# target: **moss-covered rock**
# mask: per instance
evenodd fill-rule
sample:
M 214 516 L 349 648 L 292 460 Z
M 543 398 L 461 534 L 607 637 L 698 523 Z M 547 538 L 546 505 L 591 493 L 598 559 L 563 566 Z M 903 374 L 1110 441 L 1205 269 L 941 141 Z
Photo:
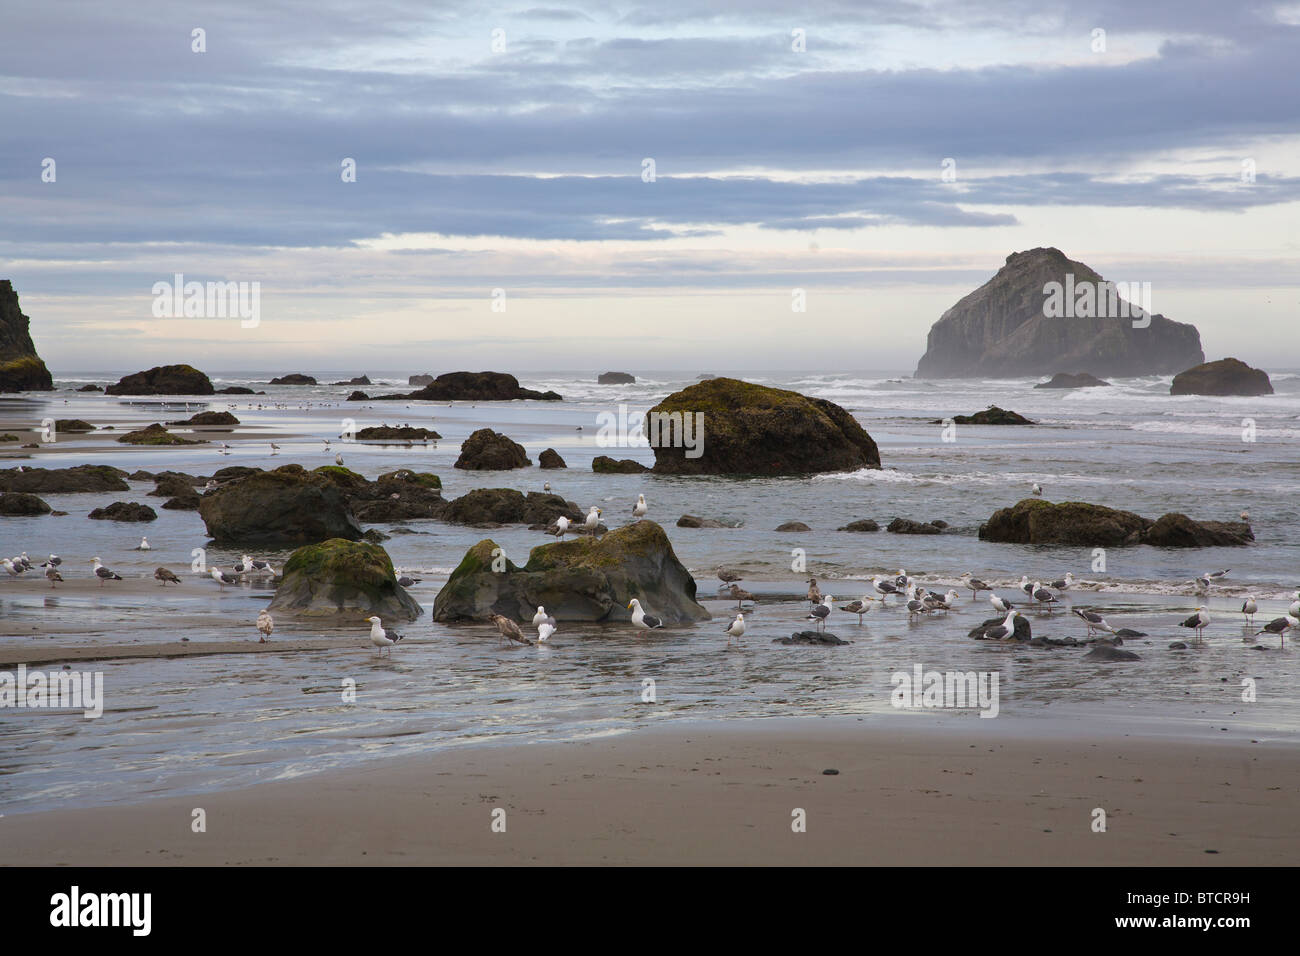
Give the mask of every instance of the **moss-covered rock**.
M 377 544 L 341 539 L 331 539 L 296 549 L 285 563 L 281 581 L 270 604 L 271 610 L 297 616 L 318 617 L 341 617 L 360 621 L 375 614 L 385 620 L 415 620 L 422 612 L 422 607 L 398 585 L 391 560 L 384 549 Z
M 10 280 L 0 280 L 0 392 L 47 391 L 53 389 L 52 376 L 38 355 L 30 335 L 30 319 L 22 312 L 17 294 Z
M 525 566 L 518 566 L 489 538 L 471 547 L 435 600 L 434 621 L 450 622 L 488 619 L 495 612 L 517 621 L 530 620 L 539 604 L 560 621 L 614 622 L 631 621 L 627 603 L 637 597 L 647 612 L 659 617 L 669 626 L 709 619 L 709 612 L 696 602 L 695 580 L 676 557 L 665 531 L 653 521 L 643 520 L 611 531 L 599 540 L 587 537 L 534 547 Z
M 245 546 L 281 546 L 314 543 L 334 538 L 358 540 L 363 531 L 350 508 L 349 491 L 353 486 L 351 476 L 365 480 L 346 469 L 321 469 L 308 473 L 299 466 L 287 466 L 270 472 L 257 471 L 225 482 L 201 497 L 199 511 L 209 534 L 216 542 Z
M 1032 425 L 1034 422 L 1016 412 L 1004 409 L 997 406 L 991 406 L 987 409 L 977 412 L 971 415 L 957 415 L 952 418 L 953 422 L 957 424 L 984 425 Z
M 200 440 L 186 439 L 171 433 L 160 423 L 154 423 L 144 428 L 129 432 L 117 438 L 116 442 L 137 445 L 191 445 L 204 443 Z
M 52 509 L 44 500 L 33 494 L 17 492 L 0 493 L 0 515 L 5 517 L 34 516 L 49 514 Z
M 796 392 L 743 382 L 732 378 L 713 378 L 690 386 L 669 396 L 649 411 L 646 429 L 656 460 L 653 470 L 657 473 L 686 474 L 783 475 L 855 470 L 881 467 L 877 445 L 849 412 L 825 399 L 810 398 Z M 693 441 L 700 441 L 695 451 L 687 448 L 676 428 L 688 422 L 703 424 L 690 432 Z M 688 457 L 687 452 L 701 451 L 697 457 Z M 658 429 L 648 423 L 658 421 Z
M 483 428 L 472 433 L 461 446 L 461 453 L 454 465 L 456 469 L 473 470 L 506 470 L 530 466 L 532 463 L 523 447 L 503 434 L 495 432 L 488 428 Z
M 1254 540 L 1254 536 L 1249 524 L 1245 522 L 1216 522 L 1212 521 L 1198 522 L 1181 513 L 1167 513 L 1155 521 L 1144 535 L 1144 543 L 1161 547 L 1184 547 L 1242 546 Z
M 235 426 L 241 424 L 240 420 L 228 411 L 205 411 L 197 413 L 186 420 L 168 423 L 174 425 L 211 426 Z
M 66 433 L 89 432 L 95 430 L 95 426 L 87 421 L 78 419 L 56 419 L 55 424 L 55 429 L 56 433 Z
M 647 466 L 632 459 L 625 459 L 617 460 L 609 456 L 601 455 L 594 458 L 592 464 L 593 473 L 610 474 L 637 474 L 651 470 Z
M 404 426 L 369 426 L 358 431 L 354 437 L 359 441 L 368 441 L 439 440 L 442 436 L 436 431 L 422 427 Z
M 119 395 L 211 395 L 215 392 L 208 375 L 188 365 L 177 365 L 159 366 L 123 377 L 119 382 L 106 388 L 106 394 Z
M 1139 543 L 1151 521 L 1133 513 L 1083 502 L 1069 502 L 1055 503 L 1038 498 L 1023 499 L 1011 508 L 999 509 L 979 530 L 979 539 L 1000 542 L 1038 544 L 1060 544 L 1091 547 L 1119 546 Z
M 81 465 L 61 469 L 27 468 L 20 472 L 17 468 L 0 470 L 0 490 L 45 494 L 129 491 L 130 487 L 126 480 L 128 472 L 111 466 L 99 465 Z

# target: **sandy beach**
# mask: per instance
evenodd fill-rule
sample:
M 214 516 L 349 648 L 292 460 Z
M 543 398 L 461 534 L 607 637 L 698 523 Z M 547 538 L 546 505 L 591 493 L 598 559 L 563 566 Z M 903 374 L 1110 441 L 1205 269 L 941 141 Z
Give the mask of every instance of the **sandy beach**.
M 1291 746 L 1239 740 L 1199 741 L 1120 736 L 1089 740 L 1025 736 L 1016 722 L 971 720 L 968 726 L 922 726 L 908 718 L 873 722 L 811 719 L 682 724 L 589 741 L 476 747 L 217 793 L 142 801 L 131 805 L 20 814 L 0 818 L 0 841 L 5 865 L 175 865 L 670 864 L 1085 865 L 1290 865 L 1300 852 L 1300 834 L 1290 797 L 1300 785 L 1300 754 Z M 190 830 L 195 807 L 206 812 L 206 833 Z M 791 830 L 796 808 L 806 812 L 806 833 Z M 1106 810 L 1106 832 L 1093 832 L 1096 807 Z M 491 829 L 496 809 L 504 810 L 505 833 Z

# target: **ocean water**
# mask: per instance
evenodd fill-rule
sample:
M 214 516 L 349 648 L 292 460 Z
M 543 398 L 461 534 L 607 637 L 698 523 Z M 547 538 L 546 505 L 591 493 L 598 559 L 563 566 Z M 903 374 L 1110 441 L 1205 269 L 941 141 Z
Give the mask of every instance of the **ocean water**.
M 145 795 L 193 792 L 324 771 L 381 756 L 443 752 L 450 747 L 616 734 L 652 721 L 857 714 L 867 720 L 977 719 L 972 712 L 905 714 L 890 706 L 891 675 L 914 668 L 992 671 L 1001 675 L 1001 717 L 1024 722 L 1069 714 L 1081 722 L 1154 722 L 1172 734 L 1239 734 L 1293 740 L 1300 732 L 1297 655 L 1268 637 L 1260 651 L 1237 609 L 1247 592 L 1260 602 L 1259 624 L 1281 614 L 1300 586 L 1300 372 L 1270 369 L 1276 395 L 1258 398 L 1169 397 L 1169 377 L 1117 380 L 1110 389 L 1033 390 L 1035 380 L 920 382 L 889 372 L 739 374 L 742 378 L 833 400 L 853 412 L 879 445 L 883 469 L 803 478 L 749 479 L 591 474 L 590 461 L 601 453 L 653 463 L 650 448 L 601 438 L 601 415 L 639 414 L 696 375 L 639 371 L 635 386 L 599 386 L 588 372 L 520 373 L 522 385 L 561 392 L 564 403 L 347 403 L 352 386 L 268 387 L 264 373 L 216 373 L 215 385 L 247 384 L 268 394 L 190 400 L 122 399 L 72 391 L 81 383 L 115 381 L 107 372 L 61 376 L 54 394 L 0 398 L 0 432 L 36 426 L 46 417 L 81 418 L 118 429 L 229 407 L 241 420 L 225 457 L 213 445 L 162 449 L 124 447 L 104 439 L 65 435 L 35 464 L 50 467 L 88 462 L 209 474 L 223 466 L 344 463 L 369 477 L 400 467 L 439 473 L 449 498 L 481 486 L 540 490 L 544 481 L 584 507 L 597 503 L 613 527 L 626 521 L 640 493 L 696 580 L 713 621 L 638 638 L 627 624 L 563 625 L 548 647 L 507 649 L 486 626 L 435 626 L 427 614 L 401 629 L 408 637 L 389 657 L 376 658 L 363 629 L 327 629 L 280 619 L 274 640 L 331 635 L 337 647 L 294 654 L 103 662 L 107 712 L 97 721 L 52 711 L 0 710 L 0 813 L 122 801 Z M 263 583 L 227 589 L 188 573 L 192 550 L 209 545 L 197 514 L 162 510 L 148 526 L 84 520 L 89 509 L 120 499 L 160 504 L 143 481 L 128 494 L 47 496 L 67 518 L 0 519 L 0 554 L 62 555 L 66 577 L 87 575 L 94 555 L 128 579 L 147 580 L 161 563 L 187 578 L 182 588 L 63 593 L 34 578 L 0 578 L 0 647 L 42 641 L 57 645 L 257 639 L 251 623 L 272 594 Z M 1045 582 L 1072 571 L 1079 580 L 1062 601 L 1099 608 L 1113 623 L 1149 633 L 1126 644 L 1142 661 L 1107 665 L 1084 662 L 1080 650 L 1012 647 L 969 640 L 967 630 L 994 613 L 985 596 L 918 622 L 892 606 L 865 621 L 836 612 L 829 629 L 852 644 L 834 648 L 782 646 L 771 641 L 808 626 L 804 583 L 810 573 L 841 602 L 868 591 L 871 574 L 902 569 L 941 592 L 968 569 L 1014 600 L 1021 573 Z M 1091 549 L 985 543 L 975 533 L 992 512 L 1026 497 L 1035 481 L 1050 500 L 1088 500 L 1154 517 L 1177 510 L 1199 519 L 1233 520 L 1248 509 L 1257 541 L 1244 549 L 1111 548 L 1101 570 Z M 521 527 L 476 530 L 429 521 L 373 525 L 394 536 L 384 544 L 397 566 L 423 579 L 411 592 L 426 609 L 469 546 L 489 535 L 517 562 L 549 538 Z M 452 469 L 462 439 L 484 425 L 505 432 L 535 454 L 553 446 L 569 469 L 466 474 Z M 722 632 L 735 606 L 717 596 L 719 566 L 742 568 L 746 587 L 760 596 L 742 648 L 728 648 Z M 338 440 L 352 419 L 358 425 L 405 422 L 435 428 L 444 438 L 435 446 L 362 445 Z M 1039 423 L 1031 428 L 958 426 L 950 443 L 934 420 L 992 405 L 1016 410 Z M 871 517 L 883 527 L 895 516 L 950 523 L 937 537 L 838 532 L 848 521 Z M 1035 635 L 1083 637 L 1081 622 L 1062 610 L 1029 614 Z M 1190 633 L 1175 624 L 1205 602 L 1214 618 L 1204 646 L 1172 652 Z M 737 524 L 733 529 L 680 529 L 674 523 L 684 512 Z M 368 392 L 407 390 L 406 375 L 370 373 Z M 1228 567 L 1230 574 L 1203 599 L 1192 592 L 1195 576 Z M 307 370 L 323 381 L 351 378 L 355 370 Z M 208 565 L 232 563 L 239 555 L 209 548 Z M 777 533 L 789 519 L 809 524 L 808 534 Z M 357 682 L 356 703 L 341 699 L 345 680 Z M 655 681 L 655 702 L 641 699 L 646 679 Z M 154 550 L 132 551 L 145 532 Z M 28 454 L 7 443 L 3 458 Z M 262 554 L 278 565 L 288 552 Z

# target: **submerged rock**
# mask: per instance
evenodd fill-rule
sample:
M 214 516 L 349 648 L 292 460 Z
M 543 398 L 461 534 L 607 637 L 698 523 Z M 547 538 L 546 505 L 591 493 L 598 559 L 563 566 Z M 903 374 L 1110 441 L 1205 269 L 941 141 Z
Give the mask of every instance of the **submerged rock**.
M 798 521 L 787 521 L 773 529 L 777 532 L 792 532 L 799 533 L 811 531 L 811 528 L 805 523 Z
M 1032 425 L 1036 423 L 1015 412 L 1003 409 L 997 406 L 991 406 L 987 409 L 970 415 L 955 415 L 952 419 L 955 424 L 983 425 Z M 935 424 L 942 424 L 942 420 L 935 420 Z
M 616 460 L 609 456 L 601 455 L 594 458 L 592 464 L 592 471 L 596 473 L 611 474 L 635 474 L 650 471 L 650 467 L 631 459 Z
M 523 447 L 506 436 L 489 428 L 481 428 L 472 433 L 461 446 L 461 453 L 454 465 L 456 469 L 473 470 L 506 470 L 531 466 L 532 463 Z
M 899 534 L 924 534 L 929 535 L 942 533 L 942 527 L 933 522 L 920 522 L 899 517 L 895 517 L 886 528 L 887 532 Z
M 994 277 L 947 310 L 929 331 L 926 352 L 916 368 L 915 378 L 1016 377 L 1050 375 L 1062 367 L 1088 368 L 1097 375 L 1120 376 L 1171 374 L 1205 360 L 1196 327 L 1139 311 L 1138 327 L 1134 327 L 1134 312 L 1095 308 L 1098 289 L 1104 298 L 1115 288 L 1085 264 L 1071 260 L 1056 248 L 1038 248 L 1011 254 Z M 1070 309 L 1061 316 L 1052 315 L 1049 300 L 1054 287 Z
M 832 633 L 823 631 L 806 630 L 792 633 L 788 638 L 782 637 L 774 638 L 772 642 L 784 645 L 808 645 L 831 646 L 847 645 L 852 642 L 844 641 Z
M 1090 661 L 1114 662 L 1139 660 L 1142 658 L 1137 653 L 1107 644 L 1096 644 L 1084 655 L 1081 660 Z
M 92 510 L 87 517 L 92 519 L 136 522 L 157 520 L 157 513 L 149 506 L 134 502 L 115 502 L 107 506 Z
M 714 378 L 689 386 L 667 397 L 648 412 L 646 429 L 655 457 L 654 472 L 662 474 L 703 474 L 776 475 L 817 473 L 881 467 L 877 445 L 849 412 L 827 400 L 807 397 L 796 392 L 747 383 L 731 378 Z M 682 429 L 693 445 L 687 448 Z
M 295 550 L 284 565 L 282 577 L 270 605 L 270 610 L 297 616 L 320 617 L 340 616 L 360 621 L 372 615 L 381 617 L 385 622 L 415 620 L 424 610 L 397 582 L 391 560 L 384 549 L 377 544 L 341 539 L 330 539 Z
M 1086 372 L 1068 373 L 1061 372 L 1056 374 L 1047 382 L 1040 383 L 1034 386 L 1037 389 L 1067 389 L 1108 386 L 1111 384 Z
M 68 433 L 89 432 L 95 430 L 95 426 L 87 421 L 78 419 L 57 419 L 55 422 L 55 429 L 56 433 Z
M 155 423 L 143 428 L 129 432 L 117 438 L 116 442 L 138 445 L 191 445 L 204 443 L 200 440 L 186 439 L 171 433 L 161 423 Z
M 195 414 L 186 420 L 169 422 L 173 425 L 188 425 L 207 426 L 236 425 L 241 424 L 239 419 L 228 411 L 206 411 Z
M 853 521 L 837 530 L 844 532 L 876 532 L 881 529 L 876 521 L 869 519 L 861 519 Z
M 526 566 L 515 565 L 491 538 L 472 546 L 436 598 L 432 619 L 439 622 L 486 621 L 494 612 L 516 621 L 530 621 L 539 604 L 559 621 L 630 622 L 629 601 L 637 597 L 646 611 L 671 626 L 709 619 L 709 612 L 695 601 L 695 580 L 677 558 L 665 531 L 653 521 L 643 520 L 611 531 L 599 540 L 586 537 L 533 547 Z
M 683 515 L 677 520 L 676 525 L 683 528 L 732 528 L 740 526 L 739 522 L 725 522 L 719 519 L 703 518 L 692 515 Z
M 1187 369 L 1176 374 L 1170 386 L 1170 395 L 1253 396 L 1274 394 L 1274 390 L 1268 375 L 1263 370 L 1251 367 L 1238 359 L 1230 357 L 1215 361 L 1203 363 Z
M 125 376 L 105 389 L 106 395 L 214 395 L 214 389 L 208 376 L 190 365 L 156 366 L 148 370 Z

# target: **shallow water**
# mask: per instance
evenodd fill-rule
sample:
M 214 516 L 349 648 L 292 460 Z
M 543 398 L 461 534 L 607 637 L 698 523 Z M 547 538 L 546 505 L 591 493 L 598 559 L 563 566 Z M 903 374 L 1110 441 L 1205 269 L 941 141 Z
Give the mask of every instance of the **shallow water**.
M 1084 720 L 1142 715 L 1186 733 L 1248 732 L 1293 737 L 1300 732 L 1296 655 L 1290 649 L 1252 650 L 1237 608 L 1248 591 L 1261 602 L 1260 623 L 1282 613 L 1300 581 L 1300 452 L 1300 374 L 1273 372 L 1276 396 L 1247 399 L 1170 398 L 1167 378 L 1119 381 L 1113 388 L 1058 392 L 1032 389 L 1032 381 L 921 383 L 882 373 L 743 376 L 834 400 L 855 413 L 879 445 L 885 469 L 802 479 L 735 479 L 592 475 L 589 462 L 598 453 L 653 462 L 647 447 L 609 448 L 597 440 L 599 413 L 643 410 L 695 377 L 660 373 L 631 386 L 597 386 L 592 374 L 521 375 L 522 385 L 563 393 L 565 403 L 430 404 L 342 402 L 351 387 L 260 387 L 264 397 L 222 396 L 205 407 L 233 409 L 243 423 L 230 437 L 231 456 L 213 447 L 147 449 L 64 435 L 43 467 L 91 462 L 208 474 L 227 465 L 327 464 L 340 451 L 347 466 L 370 476 L 402 466 L 439 473 L 449 498 L 476 487 L 541 488 L 543 480 L 581 505 L 600 504 L 612 525 L 626 521 L 637 494 L 643 492 L 716 618 L 696 627 L 637 639 L 626 625 L 564 626 L 548 648 L 504 648 L 487 628 L 412 623 L 391 659 L 376 659 L 362 632 L 341 631 L 336 651 L 103 663 L 108 712 L 97 721 L 51 712 L 0 710 L 0 805 L 8 812 L 200 790 L 309 773 L 369 758 L 493 740 L 537 740 L 614 733 L 654 720 L 825 714 L 892 719 L 890 675 L 913 668 L 996 671 L 1003 715 L 1028 718 L 1068 709 Z M 1112 622 L 1151 634 L 1125 645 L 1143 655 L 1139 664 L 1088 665 L 1078 649 L 1043 650 L 970 641 L 965 631 L 994 614 L 984 595 L 950 615 L 909 623 L 898 609 L 857 619 L 837 612 L 830 629 L 853 644 L 835 648 L 774 646 L 772 639 L 805 627 L 804 575 L 791 570 L 795 548 L 806 552 L 807 570 L 840 600 L 858 597 L 873 572 L 906 570 L 940 591 L 969 569 L 1011 595 L 1022 572 L 1045 581 L 1072 571 L 1082 581 L 1064 598 L 1100 608 Z M 141 596 L 104 588 L 86 596 L 53 592 L 40 580 L 0 578 L 0 642 L 102 643 L 257 638 L 251 623 L 271 592 L 252 585 L 225 590 L 184 573 L 186 585 Z M 1090 549 L 983 544 L 974 531 L 993 511 L 1027 496 L 1034 480 L 1050 499 L 1088 500 L 1155 516 L 1176 509 L 1197 518 L 1226 520 L 1249 508 L 1257 542 L 1247 549 L 1110 548 L 1101 572 Z M 144 501 L 153 483 L 133 483 L 132 494 L 48 496 L 68 517 L 0 521 L 0 554 L 63 555 L 65 576 L 86 575 L 95 554 L 126 578 L 147 578 L 160 563 L 182 574 L 207 541 L 197 514 L 162 510 L 148 526 L 84 520 L 89 509 L 118 499 Z M 425 579 L 411 591 L 426 609 L 468 546 L 490 534 L 516 562 L 548 538 L 520 527 L 485 530 L 413 521 L 384 545 L 397 565 Z M 61 390 L 46 398 L 0 398 L 0 431 L 49 416 L 131 425 L 187 417 L 199 404 L 119 399 Z M 537 451 L 554 446 L 570 465 L 560 472 L 464 473 L 451 468 L 464 436 L 487 424 Z M 721 631 L 732 611 L 715 595 L 719 565 L 745 568 L 747 588 L 769 599 L 751 615 L 743 649 L 728 649 Z M 444 436 L 438 447 L 362 446 L 338 441 L 345 420 L 430 425 Z M 1214 620 L 1203 648 L 1170 651 L 1188 632 L 1174 625 L 1197 605 L 1191 578 L 1221 567 L 1232 571 L 1207 599 Z M 1033 428 L 961 427 L 948 444 L 933 420 L 991 405 L 1012 408 L 1041 423 Z M 835 532 L 857 517 L 887 523 L 894 516 L 949 521 L 949 533 L 934 537 Z M 1031 614 L 1035 635 L 1083 637 L 1077 618 Z M 672 525 L 683 512 L 740 522 L 738 529 L 679 529 Z M 328 633 L 279 620 L 276 640 Z M 804 520 L 813 532 L 785 535 L 771 530 L 786 520 Z M 209 548 L 208 565 L 229 565 L 239 555 Z M 340 700 L 343 679 L 357 681 L 357 703 Z M 657 703 L 642 703 L 642 680 L 656 681 Z M 266 378 L 231 374 L 215 384 L 252 384 Z M 60 387 L 113 379 L 103 374 L 59 381 Z M 1255 678 L 1256 702 L 1241 701 L 1244 678 Z M 1241 440 L 1245 418 L 1255 420 L 1255 442 Z M 145 532 L 153 550 L 132 551 Z

